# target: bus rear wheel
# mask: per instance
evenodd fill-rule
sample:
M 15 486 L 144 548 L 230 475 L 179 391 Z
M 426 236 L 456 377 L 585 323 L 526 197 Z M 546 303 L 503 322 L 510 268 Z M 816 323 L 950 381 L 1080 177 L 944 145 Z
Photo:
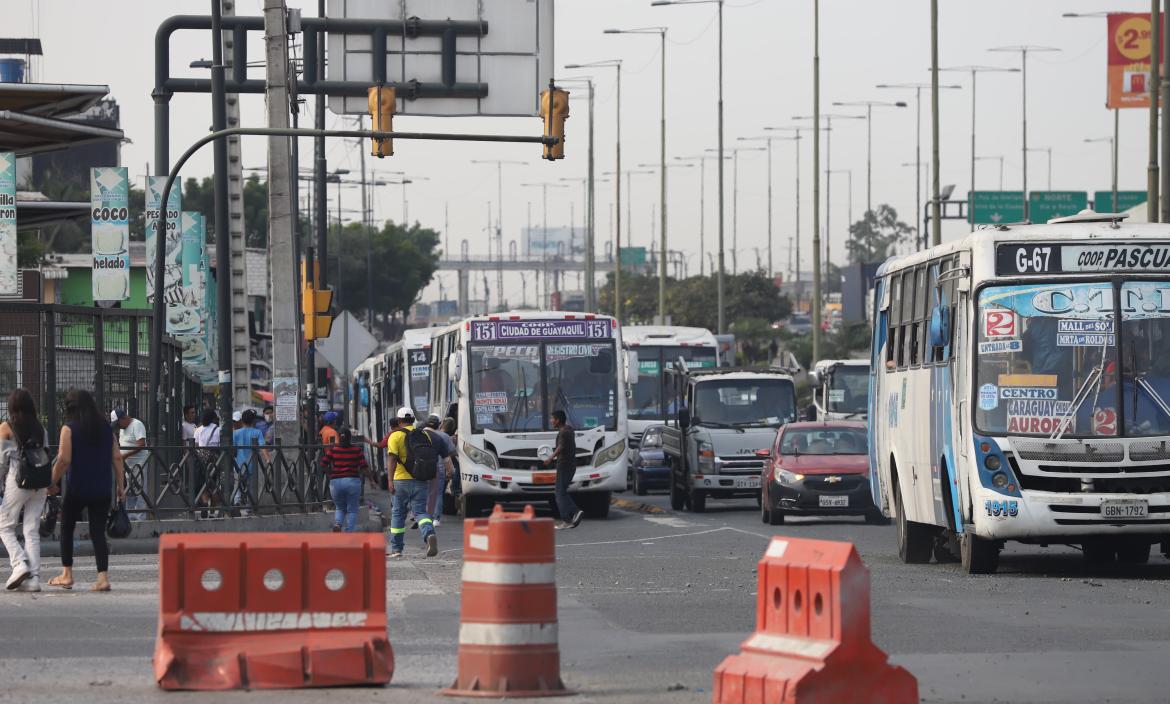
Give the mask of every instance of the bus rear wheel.
M 961 558 L 963 570 L 969 574 L 994 574 L 997 570 L 1000 547 L 997 541 L 982 538 L 966 531 L 960 538 Z
M 905 508 L 899 486 L 894 486 L 897 517 L 898 541 L 899 556 L 905 564 L 924 564 L 929 562 L 931 558 L 934 544 L 932 531 L 929 526 L 907 520 Z

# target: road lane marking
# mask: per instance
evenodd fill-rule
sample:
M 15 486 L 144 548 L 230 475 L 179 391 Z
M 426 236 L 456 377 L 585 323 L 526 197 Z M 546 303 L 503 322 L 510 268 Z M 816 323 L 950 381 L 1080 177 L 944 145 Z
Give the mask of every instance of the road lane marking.
M 642 519 L 648 522 L 673 528 L 683 529 L 687 528 L 704 527 L 711 524 L 699 524 L 674 516 L 644 516 Z

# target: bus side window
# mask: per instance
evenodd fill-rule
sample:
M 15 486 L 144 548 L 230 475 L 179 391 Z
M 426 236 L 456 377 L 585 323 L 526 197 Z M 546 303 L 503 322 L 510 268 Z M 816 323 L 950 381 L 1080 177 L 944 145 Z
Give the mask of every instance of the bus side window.
M 925 278 L 925 285 L 920 287 L 919 294 L 923 297 L 920 307 L 920 341 L 921 345 L 920 360 L 923 365 L 931 364 L 934 360 L 934 351 L 929 342 L 929 328 L 931 315 L 937 299 L 935 290 L 936 272 L 936 262 L 925 264 L 922 274 Z
M 902 366 L 902 310 L 902 274 L 895 274 L 892 280 L 893 289 L 890 295 L 889 314 L 890 325 L 895 332 L 889 335 L 890 352 L 889 357 L 893 362 L 895 367 Z
M 903 278 L 902 311 L 902 345 L 900 351 L 899 367 L 909 367 L 916 364 L 915 350 L 918 344 L 915 327 L 915 309 L 914 305 L 916 292 L 915 279 L 916 272 L 912 269 L 905 272 Z

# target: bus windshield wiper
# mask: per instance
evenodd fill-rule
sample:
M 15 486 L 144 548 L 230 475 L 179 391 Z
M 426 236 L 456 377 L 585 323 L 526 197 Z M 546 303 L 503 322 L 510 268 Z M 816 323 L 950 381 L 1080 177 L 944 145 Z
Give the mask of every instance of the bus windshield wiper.
M 1062 439 L 1067 429 L 1078 411 L 1090 394 L 1090 385 L 1093 385 L 1094 405 L 1099 395 L 1100 389 L 1104 374 L 1104 370 L 1107 360 L 1103 344 L 1100 364 L 1094 367 L 1075 394 L 1067 412 L 1061 416 L 1058 424 L 1049 437 L 1050 441 Z
M 1148 394 L 1156 406 L 1170 419 L 1170 405 L 1166 401 L 1147 380 L 1145 373 L 1139 376 L 1135 376 L 1135 381 L 1138 386 Z

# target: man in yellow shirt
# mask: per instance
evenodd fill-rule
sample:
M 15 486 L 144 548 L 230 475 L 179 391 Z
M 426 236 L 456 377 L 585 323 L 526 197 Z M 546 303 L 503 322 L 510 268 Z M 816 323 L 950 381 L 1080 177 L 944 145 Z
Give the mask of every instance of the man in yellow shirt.
M 409 509 L 418 521 L 419 527 L 426 549 L 426 557 L 432 557 L 438 554 L 437 539 L 432 519 L 426 511 L 426 504 L 429 482 L 416 480 L 410 472 L 410 457 L 411 437 L 415 421 L 413 411 L 408 407 L 401 407 L 397 414 L 400 432 L 393 432 L 387 440 L 388 467 L 393 483 L 391 522 L 391 558 L 401 558 L 404 550 L 406 527 L 406 515 Z

